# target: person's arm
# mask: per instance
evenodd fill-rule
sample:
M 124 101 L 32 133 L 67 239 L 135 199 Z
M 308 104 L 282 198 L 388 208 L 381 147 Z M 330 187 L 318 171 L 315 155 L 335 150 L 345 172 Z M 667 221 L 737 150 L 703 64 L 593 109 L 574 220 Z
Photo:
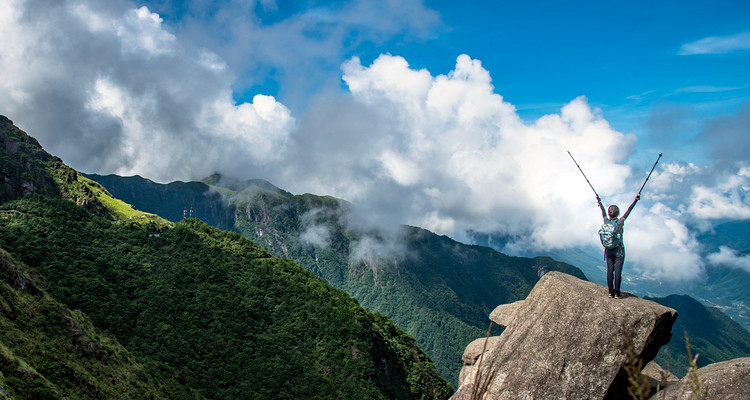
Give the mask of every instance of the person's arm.
M 639 192 L 635 197 L 634 201 L 633 202 L 628 208 L 624 215 L 623 214 L 622 220 L 625 220 L 629 215 L 633 208 L 640 198 L 641 194 Z
M 607 217 L 606 212 L 604 207 L 599 196 L 597 194 L 596 199 L 599 207 L 601 210 L 603 219 L 606 223 Z

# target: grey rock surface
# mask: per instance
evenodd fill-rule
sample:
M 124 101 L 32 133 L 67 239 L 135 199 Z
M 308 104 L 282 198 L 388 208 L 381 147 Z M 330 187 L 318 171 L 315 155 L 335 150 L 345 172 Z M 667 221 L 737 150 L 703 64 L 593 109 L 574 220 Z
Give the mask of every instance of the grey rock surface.
M 624 368 L 627 358 L 625 354 L 626 338 L 630 338 L 635 353 L 645 364 L 653 360 L 660 347 L 670 340 L 672 326 L 677 316 L 676 310 L 626 293 L 623 299 L 609 299 L 607 288 L 563 273 L 551 272 L 543 276 L 524 301 L 520 303 L 506 329 L 486 352 L 476 362 L 469 376 L 465 377 L 453 399 L 489 398 L 498 399 L 627 399 L 627 374 Z
M 511 324 L 516 315 L 518 308 L 523 304 L 524 300 L 520 300 L 512 303 L 500 305 L 493 310 L 489 316 L 490 320 L 502 328 L 506 328 L 510 324 Z
M 466 378 L 471 375 L 472 372 L 475 367 L 477 359 L 488 349 L 495 347 L 500 337 L 498 336 L 488 336 L 490 337 L 480 338 L 473 341 L 466 347 L 462 357 L 464 364 L 460 372 L 458 382 L 459 386 L 463 384 Z
M 477 359 L 482 355 L 483 351 L 496 347 L 497 344 L 500 339 L 500 336 L 491 336 L 484 338 L 480 338 L 473 341 L 465 348 L 462 358 L 463 363 L 469 365 L 474 365 Z
M 707 397 L 696 396 L 690 386 L 690 373 L 680 382 L 669 386 L 651 397 L 654 400 L 683 400 L 705 398 L 730 400 L 750 399 L 750 358 L 738 358 L 732 360 L 711 364 L 698 369 L 698 376 L 702 384 L 703 391 L 707 391 Z
M 661 367 L 657 362 L 652 361 L 643 368 L 641 372 L 649 381 L 651 389 L 651 393 L 655 393 L 660 390 L 681 380 L 675 375 Z

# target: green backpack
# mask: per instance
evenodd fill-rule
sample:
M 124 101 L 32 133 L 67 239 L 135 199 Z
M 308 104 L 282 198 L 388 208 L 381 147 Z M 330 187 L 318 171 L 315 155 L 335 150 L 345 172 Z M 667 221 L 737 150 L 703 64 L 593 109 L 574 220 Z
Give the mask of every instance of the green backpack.
M 622 235 L 618 228 L 618 224 L 616 219 L 614 220 L 609 219 L 603 224 L 599 230 L 600 241 L 605 248 L 610 249 L 615 248 L 621 245 L 622 241 Z

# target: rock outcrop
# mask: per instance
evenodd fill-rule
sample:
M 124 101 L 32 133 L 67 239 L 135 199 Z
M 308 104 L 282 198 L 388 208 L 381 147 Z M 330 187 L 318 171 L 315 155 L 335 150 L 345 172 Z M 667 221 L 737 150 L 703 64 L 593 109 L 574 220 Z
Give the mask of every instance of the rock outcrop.
M 641 374 L 646 377 L 651 388 L 651 393 L 655 393 L 660 390 L 668 386 L 679 382 L 680 380 L 677 376 L 661 367 L 657 362 L 653 361 L 645 366 L 641 371 Z
M 685 400 L 698 398 L 721 399 L 747 399 L 750 395 L 750 358 L 738 358 L 732 360 L 711 364 L 697 370 L 702 387 L 701 394 L 707 394 L 707 397 L 699 397 L 694 394 L 690 384 L 692 379 L 689 373 L 679 384 L 672 384 L 650 398 L 656 400 Z
M 524 301 L 501 306 L 492 313 L 498 324 L 507 326 L 502 334 L 483 343 L 474 341 L 465 354 L 465 369 L 461 375 L 460 386 L 453 399 L 493 398 L 499 399 L 628 399 L 628 377 L 625 367 L 628 363 L 626 347 L 645 365 L 655 357 L 660 347 L 670 341 L 672 325 L 677 317 L 676 310 L 627 294 L 621 299 L 609 298 L 605 287 L 560 272 L 550 272 L 542 277 Z M 480 356 L 476 355 L 477 349 L 486 351 Z

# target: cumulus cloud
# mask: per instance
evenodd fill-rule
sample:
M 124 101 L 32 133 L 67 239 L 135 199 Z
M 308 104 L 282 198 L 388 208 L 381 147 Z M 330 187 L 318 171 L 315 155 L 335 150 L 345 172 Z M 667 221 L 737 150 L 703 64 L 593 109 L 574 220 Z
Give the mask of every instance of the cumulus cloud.
M 750 197 L 748 193 L 750 186 L 750 167 L 742 167 L 734 174 L 719 176 L 713 185 L 696 185 L 692 187 L 692 193 L 688 207 L 688 211 L 696 217 L 704 219 L 718 219 L 722 218 L 735 219 L 750 219 Z
M 307 138 L 304 148 L 311 151 L 300 158 L 301 164 L 287 168 L 289 182 L 302 185 L 305 191 L 330 193 L 351 200 L 361 212 L 382 222 L 411 224 L 466 241 L 466 232 L 498 234 L 508 239 L 505 250 L 512 253 L 529 253 L 579 246 L 598 245 L 595 233 L 602 220 L 590 189 L 566 152 L 570 149 L 605 202 L 627 207 L 649 171 L 651 164 L 634 169 L 629 164 L 637 137 L 612 129 L 600 111 L 590 106 L 584 96 L 572 100 L 557 112 L 525 124 L 512 105 L 495 92 L 489 72 L 468 55 L 458 56 L 454 71 L 434 77 L 429 71 L 413 69 L 401 56 L 382 55 L 368 66 L 355 57 L 341 66 L 352 99 L 326 97 L 314 102 L 313 116 L 301 121 L 299 134 Z M 705 265 L 696 234 L 708 221 L 719 218 L 747 218 L 746 169 L 741 161 L 734 159 L 733 168 L 661 160 L 628 224 L 628 258 L 649 277 L 683 281 L 702 277 Z
M 750 255 L 741 255 L 731 248 L 724 246 L 720 246 L 719 252 L 713 253 L 707 256 L 709 262 L 714 265 L 721 266 L 725 266 L 733 268 L 740 269 L 750 272 Z
M 263 1 L 258 8 L 256 1 L 228 0 L 220 2 L 190 2 L 177 11 L 172 2 L 155 1 L 153 5 L 157 10 L 171 15 L 179 13 L 181 21 L 173 27 L 193 43 L 211 49 L 222 57 L 236 73 L 233 88 L 238 92 L 244 92 L 247 88 L 262 87 L 270 78 L 286 83 L 276 88 L 293 110 L 305 106 L 305 93 L 326 91 L 330 87 L 337 87 L 340 77 L 336 72 L 341 62 L 360 45 L 382 44 L 396 37 L 406 42 L 423 40 L 431 35 L 441 23 L 439 14 L 426 6 L 422 0 L 385 1 L 327 1 L 287 2 Z
M 124 2 L 108 2 L 107 6 L 79 1 L 43 3 L 15 0 L 5 4 L 0 23 L 3 51 L 0 55 L 0 68 L 5 72 L 0 84 L 0 104 L 4 105 L 3 112 L 23 128 L 35 135 L 48 150 L 64 157 L 66 162 L 81 170 L 125 174 L 141 174 L 160 181 L 194 178 L 196 173 L 205 176 L 217 169 L 247 169 L 273 161 L 283 152 L 295 123 L 289 109 L 270 96 L 256 95 L 251 102 L 236 104 L 232 97 L 230 74 L 221 58 L 207 50 L 187 46 L 164 28 L 162 18 L 145 7 L 131 8 Z
M 509 239 L 507 251 L 521 253 L 599 244 L 595 233 L 602 221 L 592 192 L 566 152 L 571 152 L 606 203 L 628 206 L 651 165 L 632 167 L 636 135 L 616 131 L 584 95 L 572 99 L 556 112 L 526 123 L 495 89 L 490 71 L 470 55 L 459 55 L 452 71 L 443 74 L 412 68 L 404 58 L 384 53 L 367 65 L 359 57 L 343 58 L 355 43 L 382 40 L 408 32 L 415 37 L 426 37 L 440 19 L 419 1 L 389 2 L 356 1 L 289 12 L 280 20 L 277 11 L 286 5 L 264 0 L 256 10 L 254 2 L 229 2 L 231 8 L 204 1 L 189 5 L 179 25 L 170 23 L 153 8 L 135 7 L 128 1 L 97 2 L 82 0 L 51 2 L 11 0 L 0 3 L 0 71 L 0 110 L 72 166 L 85 172 L 139 174 L 158 181 L 200 179 L 216 171 L 241 179 L 264 178 L 289 191 L 332 195 L 353 202 L 356 213 L 347 224 L 392 229 L 399 224 L 415 225 L 465 241 L 468 231 L 500 234 Z M 704 267 L 694 229 L 706 229 L 712 219 L 750 219 L 748 148 L 750 104 L 731 115 L 725 115 L 708 122 L 695 137 L 718 162 L 704 166 L 665 158 L 654 172 L 642 199 L 627 223 L 628 257 L 647 274 L 659 278 L 685 280 L 700 276 Z M 234 101 L 235 88 L 255 85 L 275 69 L 288 87 L 330 84 L 338 90 L 323 89 L 300 114 L 268 95 L 257 94 L 248 102 Z M 356 260 L 369 260 L 395 250 L 392 232 L 378 236 L 364 236 L 352 249 Z M 330 244 L 330 229 L 312 214 L 299 239 L 322 248 Z M 654 127 L 671 126 L 681 113 L 650 121 Z M 328 75 L 328 64 L 340 65 L 340 74 Z M 666 145 L 678 135 L 677 129 L 660 143 Z M 209 38 L 202 34 L 208 23 L 215 34 Z M 170 2 L 156 2 L 154 7 L 167 7 Z
M 641 267 L 645 275 L 659 280 L 676 281 L 689 281 L 703 276 L 704 270 L 704 264 L 700 254 L 700 246 L 694 235 L 681 219 L 681 213 L 675 211 L 661 203 L 657 203 L 644 212 L 641 212 L 626 223 L 627 251 L 629 259 Z
M 342 151 L 341 145 L 332 151 L 356 155 L 344 166 L 350 176 L 356 176 L 361 170 L 361 179 L 343 181 L 334 190 L 359 205 L 396 193 L 394 200 L 383 204 L 400 211 L 406 222 L 460 238 L 467 229 L 498 230 L 524 234 L 535 232 L 535 240 L 546 245 L 565 246 L 580 241 L 585 233 L 570 232 L 566 227 L 574 225 L 586 203 L 591 204 L 593 197 L 567 154 L 568 149 L 590 168 L 591 178 L 597 182 L 602 194 L 613 195 L 623 188 L 623 182 L 630 174 L 630 168 L 622 164 L 635 140 L 634 136 L 617 132 L 581 97 L 566 105 L 558 115 L 548 115 L 530 125 L 524 124 L 513 107 L 494 91 L 489 72 L 482 67 L 481 62 L 464 55 L 457 58 L 456 68 L 448 74 L 434 77 L 426 70 L 412 70 L 403 58 L 383 54 L 367 68 L 355 57 L 343 65 L 344 78 L 363 117 L 353 121 L 337 120 L 345 131 L 355 133 L 367 143 L 363 151 Z M 377 123 L 362 127 L 363 118 Z

